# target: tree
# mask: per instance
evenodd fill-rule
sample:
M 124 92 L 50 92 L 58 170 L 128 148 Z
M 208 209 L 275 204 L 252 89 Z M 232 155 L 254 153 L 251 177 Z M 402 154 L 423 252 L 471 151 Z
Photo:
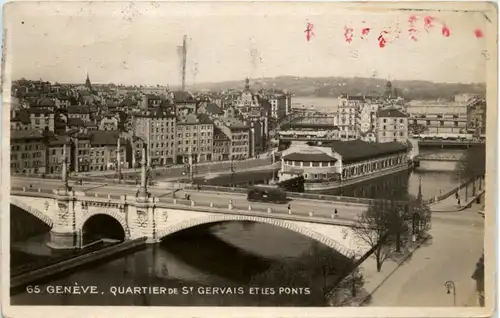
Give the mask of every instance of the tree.
M 368 209 L 359 215 L 354 227 L 353 226 L 353 231 L 356 238 L 370 246 L 375 256 L 376 260 L 377 271 L 380 272 L 383 263 L 389 256 L 392 244 L 389 238 L 388 224 L 385 213 L 387 206 L 387 201 L 383 200 L 373 201 L 369 206 Z
M 458 169 L 461 176 L 466 182 L 470 180 L 475 180 L 478 178 L 484 178 L 486 165 L 486 149 L 485 145 L 479 145 L 475 146 L 472 146 L 467 149 L 464 156 L 464 160 L 459 163 Z M 472 182 L 473 187 L 472 191 L 474 196 L 476 193 L 476 183 Z M 466 187 L 466 198 L 468 195 L 468 187 Z
M 416 236 L 420 236 L 428 232 L 431 227 L 432 215 L 431 210 L 428 204 L 422 199 L 421 193 L 420 191 L 418 197 L 411 196 L 408 201 L 408 214 L 411 218 L 411 223 L 412 235 Z
M 476 146 L 472 146 L 467 149 L 464 156 L 464 160 L 460 162 L 459 166 L 459 170 L 462 176 L 467 179 L 470 179 L 484 176 L 485 172 L 486 162 L 486 154 L 485 145 L 480 145 Z

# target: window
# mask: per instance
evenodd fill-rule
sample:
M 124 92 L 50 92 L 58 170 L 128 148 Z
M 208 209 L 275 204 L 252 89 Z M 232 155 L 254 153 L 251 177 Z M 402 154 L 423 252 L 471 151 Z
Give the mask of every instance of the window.
M 430 125 L 431 123 L 431 121 L 430 120 L 426 120 L 426 125 Z
M 444 126 L 444 121 L 440 121 L 440 126 Z
M 458 127 L 458 121 L 455 121 L 454 124 L 455 127 Z

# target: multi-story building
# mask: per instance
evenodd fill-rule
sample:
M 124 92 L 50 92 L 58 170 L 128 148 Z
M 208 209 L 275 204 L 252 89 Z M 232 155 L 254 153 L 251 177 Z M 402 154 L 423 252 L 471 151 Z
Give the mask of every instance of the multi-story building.
M 221 130 L 215 126 L 214 130 L 213 149 L 213 160 L 220 161 L 229 160 L 230 155 L 231 141 L 229 137 Z
M 414 132 L 418 126 L 419 132 L 427 134 L 443 134 L 452 133 L 456 134 L 466 132 L 468 117 L 468 110 L 467 103 L 462 101 L 462 96 L 458 94 L 457 100 L 453 102 L 439 101 L 411 101 L 406 104 L 406 110 L 409 116 L 409 125 Z
M 69 166 L 72 167 L 71 154 L 71 141 L 69 137 L 65 136 L 56 136 L 49 139 L 47 145 L 47 165 L 46 174 L 55 174 L 60 175 L 62 171 L 62 163 L 64 159 L 64 145 L 66 145 L 66 160 Z
M 378 104 L 367 101 L 366 103 L 360 104 L 357 110 L 356 115 L 356 124 L 358 131 L 358 135 L 361 140 L 368 142 L 375 142 L 377 137 L 376 134 L 377 118 Z
M 268 94 L 268 95 L 264 97 L 264 101 L 269 103 L 270 107 L 270 117 L 274 119 L 278 120 L 286 116 L 287 114 L 287 104 L 288 100 L 287 95 L 283 94 L 278 94 L 274 93 L 276 94 Z
M 285 92 L 286 99 L 285 110 L 285 115 L 288 115 L 292 113 L 292 94 Z
M 119 124 L 119 122 L 118 115 L 105 114 L 107 115 L 101 116 L 97 116 L 96 121 L 99 130 L 111 131 L 118 130 Z
M 126 160 L 126 154 L 125 150 L 126 140 L 121 138 L 120 142 L 121 146 L 118 151 L 118 142 L 119 134 L 115 132 L 105 131 L 93 131 L 90 135 L 90 171 L 101 171 L 117 169 L 117 154 L 120 150 L 120 155 L 121 167 L 125 169 L 129 167 L 128 163 Z
M 28 111 L 30 118 L 30 128 L 34 130 L 48 131 L 55 132 L 55 127 L 54 113 L 46 109 L 40 108 L 29 108 Z
M 145 94 L 142 96 L 141 103 L 141 109 L 146 110 L 148 110 L 152 108 L 156 108 L 160 106 L 162 102 L 162 98 L 160 96 L 151 94 Z
M 11 124 L 10 126 L 11 130 L 29 130 L 31 125 L 31 122 L 30 115 L 27 109 L 19 109 L 21 110 L 16 110 L 11 112 L 11 121 L 10 119 Z
M 342 95 L 339 100 L 339 104 L 337 112 L 337 121 L 339 129 L 339 136 L 341 140 L 353 140 L 358 138 L 358 130 L 356 120 L 358 110 L 365 102 L 364 96 L 356 96 Z
M 148 167 L 152 166 L 161 165 L 174 164 L 176 157 L 176 116 L 170 112 L 164 111 L 159 108 L 154 111 L 143 111 L 134 113 L 132 123 L 133 121 L 133 136 L 141 138 L 145 142 L 148 153 L 147 160 Z
M 199 114 L 201 115 L 187 114 L 189 115 L 178 116 L 176 125 L 177 143 L 177 163 L 189 163 L 189 157 L 192 156 L 193 162 L 203 162 L 212 160 L 213 148 L 213 141 L 214 127 L 213 122 L 207 115 Z
M 47 148 L 46 137 L 38 130 L 20 130 L 16 131 L 12 131 L 10 139 L 11 142 L 10 163 L 12 173 L 33 174 L 41 174 L 46 173 L 47 163 L 46 165 L 47 153 L 46 155 Z
M 238 120 L 233 118 L 219 118 L 214 120 L 215 125 L 225 134 L 229 137 L 231 141 L 230 154 L 230 160 L 240 160 L 249 158 L 250 154 L 250 127 Z
M 176 111 L 176 115 L 180 115 L 195 114 L 197 113 L 198 102 L 194 95 L 190 92 L 184 91 L 175 91 L 170 96 L 174 102 Z
M 91 171 L 91 158 L 90 154 L 91 150 L 91 134 L 85 131 L 75 135 L 73 139 L 72 158 L 72 165 L 71 170 L 78 172 L 87 172 Z
M 88 122 L 92 121 L 92 116 L 96 114 L 97 114 L 97 109 L 94 107 L 83 105 L 80 105 L 76 106 L 71 106 L 67 108 L 67 117 L 70 118 L 79 118 L 83 120 L 84 122 Z
M 377 116 L 378 120 L 377 127 L 377 142 L 381 143 L 392 142 L 406 142 L 408 139 L 408 115 L 404 113 L 397 109 L 383 109 L 378 111 Z
M 140 166 L 142 159 L 142 149 L 146 146 L 146 142 L 142 138 L 135 136 L 133 136 L 130 141 L 130 151 L 127 152 L 127 160 L 132 163 L 132 168 L 140 168 Z

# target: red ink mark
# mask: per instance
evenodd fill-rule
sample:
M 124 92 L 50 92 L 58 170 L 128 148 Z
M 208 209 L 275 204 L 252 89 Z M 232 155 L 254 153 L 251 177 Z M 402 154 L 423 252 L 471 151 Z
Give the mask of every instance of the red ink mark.
M 372 28 L 363 28 L 361 32 L 361 37 L 362 39 L 366 39 L 371 29 Z
M 408 23 L 412 26 L 413 26 L 417 19 L 417 17 L 413 15 L 414 16 L 410 16 L 408 20 Z
M 424 16 L 424 29 L 427 30 L 435 25 L 433 25 L 434 18 L 430 16 L 426 16 L 425 18 Z
M 474 33 L 477 38 L 481 38 L 485 36 L 484 35 L 483 33 L 480 29 L 476 29 L 474 32 Z
M 308 22 L 306 28 L 306 30 L 304 31 L 306 34 L 306 38 L 309 43 L 310 40 L 315 34 L 313 30 L 314 29 L 314 25 L 313 24 Z
M 418 30 L 414 27 L 412 27 L 408 29 L 409 35 L 411 40 L 416 41 L 418 41 L 417 34 L 418 34 Z
M 344 36 L 345 40 L 347 43 L 351 43 L 353 39 L 353 28 L 348 28 L 346 25 L 344 28 Z
M 443 25 L 442 28 L 442 35 L 446 37 L 449 37 L 451 33 L 450 29 L 445 25 Z
M 387 40 L 386 40 L 384 35 L 388 34 L 388 32 L 384 30 L 385 31 L 382 31 L 377 39 L 379 42 L 379 47 L 382 48 L 386 47 L 387 44 Z

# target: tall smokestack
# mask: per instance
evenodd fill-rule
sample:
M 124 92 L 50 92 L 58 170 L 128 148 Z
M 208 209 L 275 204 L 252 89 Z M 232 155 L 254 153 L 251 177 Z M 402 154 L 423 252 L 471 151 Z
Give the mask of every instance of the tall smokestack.
M 182 92 L 186 91 L 185 90 L 185 83 L 186 73 L 187 55 L 187 37 L 185 34 L 183 38 L 182 55 Z

